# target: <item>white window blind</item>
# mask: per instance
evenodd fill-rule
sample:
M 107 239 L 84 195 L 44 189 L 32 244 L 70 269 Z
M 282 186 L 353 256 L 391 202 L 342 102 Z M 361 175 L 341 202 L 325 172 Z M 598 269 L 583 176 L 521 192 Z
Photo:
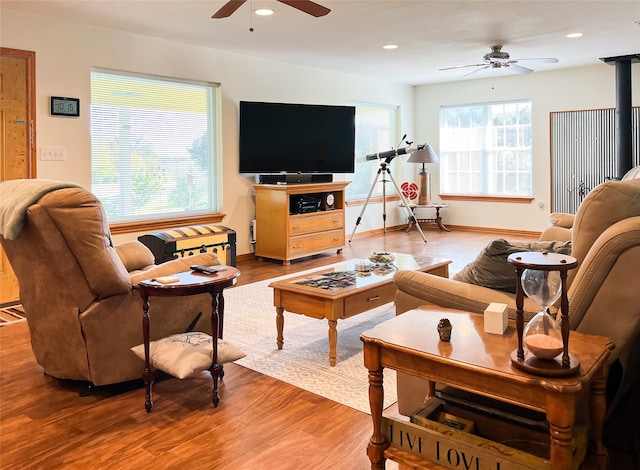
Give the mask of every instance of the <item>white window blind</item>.
M 102 201 L 110 222 L 129 222 L 138 220 L 161 219 L 218 212 L 217 193 L 220 182 L 220 166 L 218 147 L 219 126 L 217 120 L 218 88 L 216 84 L 187 81 L 94 69 L 91 74 L 91 102 L 92 190 Z
M 517 101 L 513 102 L 489 103 L 465 106 L 442 107 L 441 112 L 440 136 L 441 194 L 451 194 L 503 196 L 530 196 L 532 192 L 532 148 L 531 105 L 530 101 Z

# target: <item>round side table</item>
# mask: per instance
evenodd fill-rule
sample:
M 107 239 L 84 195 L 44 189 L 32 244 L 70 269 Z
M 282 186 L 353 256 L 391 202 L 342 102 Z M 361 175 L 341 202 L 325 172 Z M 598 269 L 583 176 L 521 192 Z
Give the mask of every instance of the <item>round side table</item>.
M 224 301 L 223 292 L 224 288 L 234 285 L 241 272 L 236 268 L 229 266 L 226 270 L 220 271 L 216 274 L 205 274 L 193 271 L 182 272 L 171 276 L 178 277 L 178 281 L 166 284 L 161 283 L 154 279 L 141 281 L 138 285 L 143 302 L 143 330 L 145 361 L 145 369 L 142 377 L 145 384 L 146 393 L 145 398 L 145 407 L 148 413 L 153 407 L 152 394 L 152 385 L 157 374 L 156 370 L 151 370 L 149 356 L 150 330 L 149 296 L 174 297 L 194 295 L 208 293 L 212 296 L 212 309 L 211 322 L 213 354 L 212 363 L 209 369 L 212 376 L 213 386 L 212 402 L 215 408 L 219 404 L 218 382 L 223 372 L 223 366 L 217 363 L 217 339 L 222 338 L 224 314 Z

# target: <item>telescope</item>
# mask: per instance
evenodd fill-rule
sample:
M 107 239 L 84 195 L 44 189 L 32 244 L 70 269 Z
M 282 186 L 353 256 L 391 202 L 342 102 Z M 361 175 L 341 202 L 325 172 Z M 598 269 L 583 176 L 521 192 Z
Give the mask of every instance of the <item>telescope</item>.
M 406 141 L 407 147 L 389 150 L 389 151 L 374 153 L 365 155 L 366 161 L 376 160 L 380 160 L 379 167 L 375 177 L 358 218 L 349 242 L 351 242 L 360 223 L 365 210 L 381 175 L 382 175 L 382 194 L 383 228 L 384 233 L 386 233 L 386 182 L 392 182 L 398 195 L 402 201 L 401 207 L 408 219 L 413 222 L 420 233 L 426 244 L 427 240 L 418 223 L 415 215 L 409 207 L 409 203 L 398 186 L 388 166 L 392 159 L 399 155 L 410 154 L 412 159 L 415 156 L 421 156 L 422 152 L 416 153 L 427 147 L 427 144 L 412 146 L 413 142 Z M 400 143 L 405 142 L 406 135 L 404 135 Z
M 419 145 L 417 148 L 407 147 L 397 149 L 393 149 L 388 151 L 369 154 L 365 156 L 366 161 L 381 159 L 385 159 L 387 164 L 394 158 L 399 155 L 409 154 L 417 150 L 424 148 L 424 145 Z

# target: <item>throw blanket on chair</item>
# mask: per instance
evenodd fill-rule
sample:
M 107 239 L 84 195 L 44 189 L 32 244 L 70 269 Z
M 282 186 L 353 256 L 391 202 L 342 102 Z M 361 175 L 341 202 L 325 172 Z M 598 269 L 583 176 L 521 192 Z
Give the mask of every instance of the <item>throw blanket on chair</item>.
M 82 186 L 72 183 L 58 181 L 39 179 L 17 179 L 0 182 L 0 235 L 6 239 L 11 240 L 15 240 L 22 229 L 27 208 L 45 194 L 51 191 L 62 188 L 75 187 L 81 188 Z

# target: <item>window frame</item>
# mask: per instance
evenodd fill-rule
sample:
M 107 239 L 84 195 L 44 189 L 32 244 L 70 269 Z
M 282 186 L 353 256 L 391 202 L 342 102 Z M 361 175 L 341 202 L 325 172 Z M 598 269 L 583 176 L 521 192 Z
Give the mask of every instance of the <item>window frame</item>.
M 528 99 L 519 99 L 488 102 L 440 106 L 440 197 L 444 200 L 480 200 L 490 202 L 529 202 L 534 199 L 533 194 L 533 116 L 532 101 Z M 467 109 L 469 114 L 473 113 L 472 108 L 481 108 L 483 117 L 481 130 L 477 133 L 482 136 L 482 145 L 474 150 L 469 145 L 465 148 L 455 148 L 447 149 L 447 142 L 452 140 L 451 136 L 445 136 L 445 114 L 447 110 L 460 109 Z M 448 153 L 457 153 L 458 158 L 464 152 L 470 153 L 475 152 L 476 164 L 479 158 L 479 169 L 474 172 L 481 178 L 481 192 L 466 192 L 458 190 L 447 191 L 446 183 L 451 174 L 446 172 L 449 167 L 453 166 Z M 521 180 L 516 187 L 516 191 L 496 191 L 492 184 L 493 180 L 504 171 L 497 169 L 495 163 L 501 159 L 505 161 L 510 154 L 516 154 L 510 157 L 516 160 L 516 169 L 509 172 L 518 175 Z M 495 116 L 492 112 L 492 107 L 500 106 L 504 108 L 514 105 L 518 108 L 512 113 L 519 119 L 520 106 L 528 107 L 528 115 L 526 120 L 509 123 L 503 123 L 499 126 L 494 126 L 492 122 Z M 526 146 L 499 146 L 493 143 L 495 129 L 501 129 L 505 141 L 509 130 L 513 131 L 515 127 L 516 133 L 516 142 L 521 143 L 526 137 Z M 459 127 L 452 129 L 472 129 L 472 126 L 466 127 Z M 522 152 L 526 153 L 526 160 L 522 160 Z M 517 187 L 524 187 L 524 191 L 518 191 Z M 508 114 L 502 113 L 502 118 Z M 470 176 L 472 171 L 467 171 Z M 458 170 L 458 174 L 463 173 Z
M 347 101 L 347 105 L 356 107 L 356 132 L 355 169 L 354 173 L 345 175 L 352 182 L 346 189 L 345 193 L 347 206 L 363 205 L 379 169 L 379 162 L 375 160 L 366 161 L 364 156 L 373 153 L 386 151 L 395 148 L 399 133 L 400 107 L 396 105 L 356 101 Z M 379 137 L 376 148 L 369 147 L 364 149 L 358 147 L 359 138 L 363 138 L 358 133 L 358 120 L 359 110 L 370 109 L 376 111 L 387 111 L 389 115 L 389 129 L 388 144 L 380 142 Z M 377 186 L 371 194 L 370 202 L 382 202 L 382 196 L 381 177 Z M 360 180 L 360 186 L 362 186 L 366 174 L 367 180 L 364 192 L 353 193 L 353 182 L 357 175 Z M 398 173 L 397 163 L 393 161 L 387 166 L 394 176 Z M 386 199 L 400 198 L 395 193 L 395 188 L 390 191 L 386 191 Z
M 93 91 L 94 83 L 94 74 L 103 74 L 124 79 L 128 77 L 151 82 L 157 82 L 160 87 L 162 83 L 178 86 L 182 85 L 199 87 L 203 87 L 207 96 L 207 101 L 205 105 L 207 119 L 204 136 L 208 136 L 208 169 L 204 169 L 205 181 L 200 183 L 210 187 L 206 205 L 202 210 L 192 209 L 187 212 L 183 210 L 155 214 L 149 213 L 138 218 L 134 216 L 126 216 L 120 219 L 108 216 L 113 221 L 110 225 L 112 233 L 127 233 L 187 225 L 215 223 L 220 223 L 225 215 L 219 211 L 222 206 L 222 183 L 223 159 L 222 155 L 221 88 L 219 83 L 194 80 L 102 68 L 92 66 L 91 73 L 91 86 Z M 91 125 L 92 192 L 94 188 L 94 153 L 97 141 L 93 133 L 93 125 Z M 93 99 L 90 105 L 92 122 L 95 117 Z M 115 105 L 115 109 L 127 108 L 126 104 L 121 106 Z M 162 112 L 166 112 L 164 108 L 156 108 Z M 165 165 L 171 163 L 163 160 Z

